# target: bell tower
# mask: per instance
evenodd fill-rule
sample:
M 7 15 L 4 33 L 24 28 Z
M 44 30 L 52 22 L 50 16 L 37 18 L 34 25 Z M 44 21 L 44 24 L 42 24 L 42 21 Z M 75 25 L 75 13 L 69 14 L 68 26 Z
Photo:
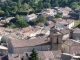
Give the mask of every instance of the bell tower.
M 58 30 L 54 29 L 53 28 L 50 32 L 50 36 L 51 44 L 51 49 L 54 50 L 61 50 L 62 40 L 62 35 Z

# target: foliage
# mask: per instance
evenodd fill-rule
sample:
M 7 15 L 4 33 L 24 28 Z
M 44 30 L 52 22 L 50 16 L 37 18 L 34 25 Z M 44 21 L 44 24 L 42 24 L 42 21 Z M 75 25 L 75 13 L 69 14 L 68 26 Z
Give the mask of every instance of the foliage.
M 1 40 L 1 43 L 6 43 L 6 40 Z
M 40 16 L 36 19 L 36 23 L 43 23 L 47 21 L 47 19 L 43 16 L 42 15 Z
M 38 55 L 38 54 L 35 49 L 33 49 L 31 54 L 30 55 L 29 60 L 39 60 Z
M 29 22 L 29 24 L 33 26 L 36 25 L 46 22 L 48 20 L 43 16 L 42 15 L 40 16 L 36 19 Z
M 13 28 L 18 28 L 16 27 L 21 28 L 29 26 L 28 25 L 28 24 L 25 20 L 24 16 L 22 16 L 16 15 L 16 17 L 10 21 L 10 22 L 5 24 L 4 27 Z
M 73 9 L 77 8 L 80 4 L 80 0 L 6 0 L 8 1 L 3 4 L 4 3 L 0 2 L 0 10 L 4 11 L 4 13 L 8 12 L 9 14 L 9 16 L 15 16 L 17 14 L 22 15 L 27 15 L 24 13 L 33 13 L 40 12 L 42 9 L 56 7 L 56 6 L 63 7 L 68 6 L 72 8 Z M 7 16 L 7 14 L 4 15 Z M 21 14 L 19 14 L 19 13 L 20 13 Z
M 6 27 L 13 27 L 11 28 L 16 27 L 25 27 L 29 25 L 27 24 L 33 25 L 31 26 L 43 23 L 47 21 L 47 19 L 45 17 L 41 16 L 34 20 L 29 22 L 30 23 L 26 23 L 24 17 L 25 15 L 34 13 L 38 13 L 42 10 L 46 8 L 52 8 L 57 6 L 62 7 L 68 6 L 72 8 L 72 9 L 76 9 L 80 4 L 80 0 L 8 0 L 4 3 L 3 4 L 0 0 L 0 16 L 3 17 L 7 17 L 11 16 L 12 17 L 13 16 L 17 18 L 14 18 L 14 19 L 10 21 L 11 22 L 4 25 Z M 60 18 L 61 16 L 58 14 L 54 15 L 56 18 Z
M 54 18 L 60 18 L 60 15 L 58 14 L 53 15 L 56 17 Z
M 76 9 L 78 7 L 78 3 L 77 2 L 73 2 L 71 5 L 72 10 L 73 9 Z
M 9 11 L 6 10 L 5 14 L 6 16 L 7 17 L 11 16 L 10 15 Z
M 1 17 L 5 15 L 5 12 L 2 10 L 0 10 L 0 15 Z
M 74 23 L 74 26 L 72 27 L 73 29 L 78 27 L 80 24 L 80 20 L 76 20 Z
M 29 25 L 23 20 L 17 20 L 16 23 L 17 27 L 21 28 L 26 27 Z

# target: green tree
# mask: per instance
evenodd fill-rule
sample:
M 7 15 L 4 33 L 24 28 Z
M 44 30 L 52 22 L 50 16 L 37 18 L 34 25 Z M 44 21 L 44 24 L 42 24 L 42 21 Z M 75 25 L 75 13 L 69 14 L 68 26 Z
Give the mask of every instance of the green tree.
M 38 54 L 35 49 L 33 49 L 31 54 L 30 55 L 29 60 L 39 60 L 38 55 Z
M 2 10 L 0 10 L 0 15 L 3 15 L 4 13 L 4 11 Z
M 5 14 L 6 16 L 7 17 L 11 16 L 10 15 L 9 11 L 6 10 Z
M 26 3 L 25 2 L 21 8 L 21 11 L 28 11 L 28 10 L 30 6 Z
M 21 0 L 18 0 L 18 3 L 17 3 L 19 11 L 20 11 L 21 5 Z
M 78 3 L 76 2 L 72 2 L 71 7 L 72 9 L 76 9 L 78 7 Z
M 41 0 L 38 2 L 38 4 L 37 8 L 39 9 L 43 9 L 43 4 Z
M 17 20 L 16 22 L 16 26 L 20 28 L 27 27 L 28 27 L 28 24 L 23 20 Z
M 17 6 L 13 6 L 11 7 L 13 12 L 17 12 L 18 11 L 18 7 Z
M 42 15 L 36 19 L 36 23 L 43 23 L 47 21 L 47 19 L 43 16 Z
M 54 18 L 60 18 L 60 15 L 58 14 L 53 15 L 56 17 Z
M 44 3 L 44 8 L 50 8 L 51 6 L 51 4 L 49 3 Z

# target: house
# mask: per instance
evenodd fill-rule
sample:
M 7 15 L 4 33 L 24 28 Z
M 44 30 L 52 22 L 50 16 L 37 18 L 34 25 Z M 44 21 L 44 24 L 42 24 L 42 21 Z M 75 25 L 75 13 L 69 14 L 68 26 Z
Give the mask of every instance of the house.
M 63 53 L 76 54 L 80 54 L 80 40 L 67 39 L 62 45 Z
M 62 53 L 61 56 L 61 60 L 79 60 L 80 58 L 80 56 L 78 55 L 65 53 Z
M 0 46 L 0 60 L 8 60 L 8 54 L 7 56 L 8 50 L 8 48 L 1 45 Z
M 53 21 L 55 23 L 60 22 L 64 19 L 60 18 L 54 18 Z
M 29 26 L 29 27 L 22 28 L 20 31 L 23 33 L 28 32 L 33 30 L 33 27 Z
M 73 28 L 72 37 L 74 39 L 80 39 L 80 29 L 78 28 L 74 29 Z
M 80 6 L 78 7 L 73 11 L 72 11 L 69 13 L 70 17 L 70 18 L 79 19 L 80 19 Z
M 38 54 L 39 60 L 47 60 L 54 59 L 54 55 L 52 51 L 39 51 L 37 52 Z M 26 53 L 18 54 L 12 54 L 12 56 L 8 55 L 9 56 L 9 60 L 23 60 L 21 59 L 26 60 L 28 60 L 29 55 L 30 57 L 31 52 L 24 52 Z
M 37 18 L 37 15 L 35 14 L 30 14 L 32 15 L 27 15 L 25 20 L 27 21 L 25 22 L 28 22 Z
M 65 40 L 70 38 L 70 30 L 68 29 L 62 29 L 58 31 L 63 35 L 62 40 Z
M 64 19 L 60 18 L 56 18 L 52 16 L 48 16 L 47 19 L 49 21 L 51 21 L 55 23 L 58 22 L 60 22 Z
M 58 34 L 61 34 L 62 35 L 62 40 L 65 40 L 70 38 L 70 30 L 69 29 L 61 29 L 61 30 L 55 29 L 55 28 L 51 29 L 51 31 L 53 30 L 53 32 L 51 32 L 51 34 L 54 33 L 54 32 Z M 54 31 L 54 30 L 56 30 Z M 53 35 L 54 35 L 54 34 Z
M 62 41 L 62 34 L 59 32 L 56 33 L 54 34 L 55 33 L 50 33 L 50 39 L 49 36 L 42 36 L 44 35 L 40 36 L 42 35 L 38 36 L 37 35 L 34 37 L 32 37 L 28 39 L 23 39 L 25 40 L 18 38 L 17 38 L 9 34 L 4 37 L 3 40 L 6 40 L 6 42 L 8 46 L 7 45 L 8 48 L 8 52 L 10 53 L 14 53 L 14 54 L 18 53 L 16 54 L 26 52 L 31 52 L 34 47 L 37 51 L 42 51 L 55 50 L 60 50 L 61 49 Z M 53 30 L 53 32 L 54 32 L 54 31 Z
M 8 55 L 8 60 L 28 60 L 28 54 L 27 53 L 23 53 L 21 54 L 11 54 L 13 55 L 9 54 Z
M 61 14 L 62 17 L 68 17 L 69 13 L 71 10 L 71 8 L 67 7 L 63 8 L 58 8 L 58 14 Z
M 12 40 L 8 41 L 8 45 L 9 53 L 20 53 L 33 51 L 31 50 L 34 48 L 38 51 L 49 51 L 47 50 L 51 49 L 50 40 L 48 38 L 42 37 L 38 37 L 38 38 L 26 40 L 20 40 L 12 38 L 10 39 Z
M 31 33 L 30 32 L 30 37 L 34 37 L 40 34 L 43 34 L 47 36 L 50 35 L 50 29 L 53 27 L 55 27 L 55 23 L 51 21 L 48 21 L 44 23 L 44 26 L 37 26 L 33 27 L 33 29 Z
M 61 22 L 57 22 L 56 24 L 56 28 L 60 30 L 60 29 L 64 29 L 68 28 L 71 29 L 74 25 L 74 20 L 62 20 Z
M 40 34 L 43 28 L 44 27 L 37 26 L 36 25 L 30 35 L 30 37 L 33 37 L 37 35 L 38 34 Z
M 41 14 L 46 17 L 51 16 L 55 16 L 53 15 L 57 14 L 57 11 L 53 9 L 45 9 L 41 11 Z
M 1 45 L 0 46 L 0 54 L 3 54 L 4 55 L 8 53 L 8 48 Z
M 55 25 L 55 23 L 51 21 L 48 21 L 43 24 L 46 26 L 48 26 L 53 25 L 51 27 Z

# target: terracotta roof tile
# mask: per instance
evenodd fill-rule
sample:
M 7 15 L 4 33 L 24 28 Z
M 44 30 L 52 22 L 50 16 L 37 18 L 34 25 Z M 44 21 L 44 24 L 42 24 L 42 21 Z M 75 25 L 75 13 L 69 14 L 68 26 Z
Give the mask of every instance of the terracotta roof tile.
M 34 46 L 38 45 L 45 44 L 50 42 L 50 40 L 46 40 L 48 39 L 44 37 L 42 38 L 43 37 L 34 39 L 26 40 L 17 40 L 15 39 L 11 40 L 11 42 L 14 48 L 23 47 L 30 46 Z
M 64 44 L 71 46 L 80 46 L 80 41 L 78 40 L 69 39 L 65 41 Z

